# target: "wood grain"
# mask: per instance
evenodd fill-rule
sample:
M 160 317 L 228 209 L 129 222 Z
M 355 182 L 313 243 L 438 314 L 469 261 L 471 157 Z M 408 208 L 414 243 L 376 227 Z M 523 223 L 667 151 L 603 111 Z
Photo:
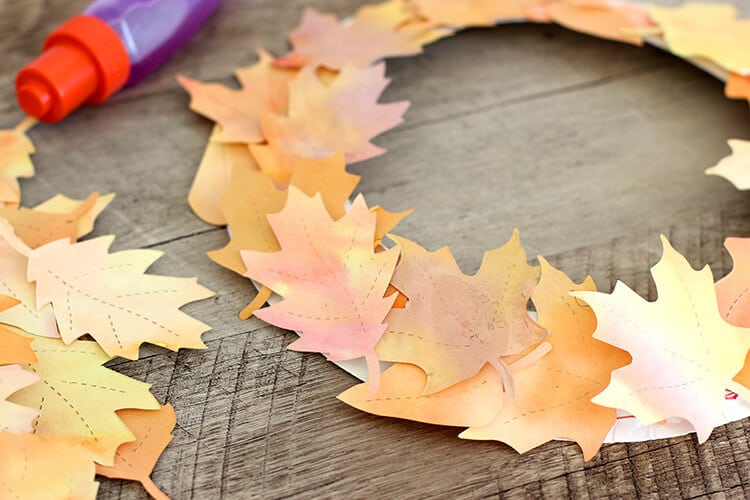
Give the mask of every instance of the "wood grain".
M 153 480 L 174 498 L 325 497 L 438 497 L 579 498 L 680 497 L 744 498 L 750 494 L 749 422 L 739 422 L 718 428 L 707 443 L 698 447 L 694 436 L 632 444 L 608 445 L 586 465 L 574 444 L 555 442 L 521 456 L 502 444 L 458 441 L 457 431 L 361 414 L 334 399 L 355 380 L 320 357 L 284 350 L 294 336 L 253 320 L 241 323 L 235 315 L 253 294 L 244 280 L 212 264 L 204 254 L 226 242 L 224 230 L 205 225 L 190 213 L 185 199 L 211 125 L 187 110 L 188 98 L 173 80 L 176 73 L 230 83 L 232 68 L 252 62 L 258 45 L 280 54 L 285 48 L 284 34 L 295 25 L 305 4 L 347 16 L 359 3 L 352 0 L 227 0 L 217 14 L 185 49 L 142 85 L 127 90 L 97 109 L 83 109 L 56 126 L 39 126 L 30 133 L 38 148 L 36 178 L 23 182 L 24 204 L 32 204 L 58 193 L 81 197 L 93 190 L 118 192 L 118 197 L 96 226 L 96 234 L 118 234 L 115 248 L 155 247 L 168 253 L 152 270 L 180 276 L 199 275 L 201 282 L 219 292 L 215 298 L 186 309 L 215 328 L 204 336 L 209 350 L 173 353 L 147 348 L 141 361 L 113 361 L 118 370 L 152 384 L 158 400 L 174 404 L 178 422 L 174 440 L 157 466 Z M 517 226 L 531 255 L 542 254 L 579 280 L 589 272 L 606 291 L 619 278 L 652 300 L 656 294 L 647 270 L 660 257 L 659 233 L 665 233 L 696 267 L 709 263 L 718 278 L 732 265 L 721 244 L 725 236 L 750 236 L 748 194 L 736 192 L 729 183 L 701 172 L 727 153 L 726 138 L 750 138 L 747 104 L 722 98 L 722 85 L 688 64 L 652 48 L 637 48 L 594 39 L 552 26 L 514 25 L 466 32 L 433 45 L 422 56 L 389 62 L 388 74 L 394 78 L 385 100 L 412 100 L 404 126 L 375 140 L 390 153 L 351 168 L 365 177 L 360 187 L 370 201 L 394 210 L 418 208 L 397 231 L 431 248 L 449 244 L 466 272 L 477 268 L 483 251 L 503 243 Z M 46 33 L 86 4 L 79 0 L 0 0 L 0 122 L 10 127 L 22 118 L 14 103 L 12 81 L 17 70 L 36 53 Z M 101 498 L 146 498 L 138 484 L 102 479 Z

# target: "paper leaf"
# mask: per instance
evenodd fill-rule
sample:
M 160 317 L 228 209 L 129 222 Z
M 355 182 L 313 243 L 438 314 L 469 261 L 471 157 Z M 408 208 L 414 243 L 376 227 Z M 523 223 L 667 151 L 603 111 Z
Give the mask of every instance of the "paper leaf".
M 17 238 L 12 227 L 7 221 L 0 219 L 0 293 L 5 294 L 20 301 L 19 305 L 6 310 L 0 311 L 0 322 L 15 326 L 35 335 L 50 337 L 60 337 L 55 317 L 52 307 L 48 305 L 38 308 L 35 293 L 36 289 L 34 285 L 27 280 L 28 257 L 17 249 L 23 247 L 27 248 L 24 243 Z
M 263 131 L 271 148 L 277 150 L 279 158 L 285 159 L 292 155 L 312 159 L 328 157 L 339 151 L 345 154 L 347 163 L 355 163 L 383 154 L 385 150 L 372 144 L 370 140 L 381 133 L 398 125 L 409 104 L 405 102 L 378 104 L 377 99 L 391 80 L 384 77 L 385 65 L 381 64 L 363 69 L 346 66 L 329 86 L 324 85 L 311 67 L 304 67 L 290 85 L 290 102 L 288 116 L 266 113 L 262 118 Z M 264 170 L 264 162 L 256 155 L 259 164 Z
M 591 400 L 597 404 L 613 408 L 620 408 L 632 414 L 647 426 L 671 417 L 682 417 L 694 426 L 700 443 L 706 440 L 714 427 L 722 423 L 726 388 L 732 383 L 732 379 L 742 368 L 750 346 L 750 330 L 729 325 L 720 316 L 711 271 L 707 265 L 700 271 L 693 270 L 687 260 L 671 247 L 666 238 L 662 237 L 664 252 L 662 258 L 651 270 L 659 295 L 655 302 L 647 302 L 619 281 L 611 294 L 592 292 L 572 292 L 595 310 L 598 324 L 594 337 L 628 351 L 634 360 L 631 364 L 613 371 L 610 386 Z
M 20 335 L 0 326 L 0 365 L 12 364 L 19 363 L 23 364 L 28 363 L 35 363 L 37 359 L 31 346 L 32 338 L 27 337 Z
M 725 69 L 743 75 L 750 75 L 750 54 L 746 49 L 750 44 L 750 20 L 738 20 L 736 8 L 731 4 L 687 3 L 679 7 L 669 8 L 649 6 L 648 11 L 653 21 L 659 26 L 671 52 L 682 57 L 703 57 L 711 60 Z
M 258 170 L 258 166 L 246 145 L 217 142 L 215 138 L 219 135 L 221 129 L 219 125 L 215 125 L 211 136 L 205 150 L 193 182 L 188 198 L 189 205 L 196 215 L 209 224 L 220 225 L 226 225 L 227 221 L 220 206 L 220 201 L 231 184 L 232 169 L 239 169 L 253 171 Z
M 173 437 L 171 433 L 176 423 L 176 418 L 173 407 L 168 404 L 157 410 L 137 410 L 133 409 L 119 410 L 117 414 L 135 435 L 135 441 L 124 443 L 117 450 L 113 467 L 97 465 L 96 470 L 97 474 L 111 478 L 132 480 L 140 482 L 151 496 L 156 499 L 169 499 L 155 484 L 150 476 L 160 456 Z
M 730 139 L 728 143 L 732 151 L 731 155 L 723 159 L 716 165 L 707 169 L 705 173 L 709 175 L 716 175 L 724 178 L 733 184 L 737 189 L 742 190 L 750 189 L 750 141 L 746 141 L 735 139 Z
M 41 377 L 42 381 L 15 393 L 9 400 L 20 405 L 38 409 L 42 412 L 34 425 L 34 432 L 41 436 L 55 435 L 65 437 L 86 447 L 93 455 L 96 461 L 104 465 L 112 465 L 117 448 L 123 443 L 134 440 L 133 434 L 116 414 L 116 410 L 128 408 L 158 409 L 159 405 L 149 391 L 150 385 L 135 380 L 101 366 L 111 359 L 92 341 L 77 341 L 67 346 L 59 339 L 36 338 L 31 344 L 39 360 L 28 367 Z
M 163 253 L 151 250 L 132 250 L 107 253 L 115 237 L 107 236 L 72 244 L 62 239 L 33 250 L 29 255 L 28 278 L 36 283 L 37 303 L 41 305 L 50 303 L 55 310 L 62 339 L 67 344 L 87 334 L 91 335 L 108 354 L 137 359 L 140 345 L 145 341 L 173 350 L 184 347 L 193 348 L 205 348 L 200 335 L 211 327 L 178 310 L 185 304 L 213 296 L 213 292 L 199 285 L 195 278 L 180 278 L 143 274 Z
M 485 253 L 481 267 L 475 275 L 467 276 L 459 268 L 447 247 L 431 253 L 410 240 L 388 235 L 400 246 L 402 255 L 392 280 L 393 285 L 410 299 L 406 308 L 392 310 L 387 317 L 388 329 L 376 347 L 376 351 L 381 360 L 411 363 L 421 367 L 427 374 L 428 380 L 423 393 L 430 394 L 472 377 L 488 362 L 496 369 L 510 398 L 513 394 L 512 377 L 501 357 L 519 354 L 542 340 L 547 333 L 528 316 L 526 306 L 539 275 L 539 268 L 528 266 L 525 252 L 520 243 L 518 231 L 514 231 L 511 240 L 502 247 Z
M 208 252 L 209 257 L 217 263 L 239 274 L 245 274 L 246 268 L 240 256 L 240 250 L 253 250 L 263 252 L 272 252 L 280 249 L 277 241 L 266 215 L 278 212 L 283 208 L 287 198 L 287 190 L 278 188 L 269 176 L 261 172 L 243 168 L 237 168 L 232 171 L 232 175 L 227 191 L 221 201 L 221 209 L 230 227 L 231 237 L 230 241 L 224 248 Z M 327 211 L 335 220 L 343 217 L 345 204 L 359 181 L 360 177 L 346 172 L 346 163 L 341 153 L 319 160 L 296 159 L 290 183 L 311 197 L 319 192 Z
M 376 215 L 369 211 L 362 196 L 358 196 L 348 212 L 336 222 L 331 218 L 318 194 L 311 198 L 292 186 L 284 210 L 267 216 L 282 250 L 274 253 L 243 251 L 242 256 L 247 268 L 246 276 L 258 281 L 285 298 L 277 304 L 257 311 L 256 316 L 273 325 L 299 332 L 302 336 L 288 347 L 293 350 L 324 353 L 332 361 L 366 357 L 372 390 L 376 390 L 380 373 L 374 347 L 386 328 L 383 320 L 395 298 L 383 298 L 399 254 L 397 248 L 375 254 L 373 242 L 375 234 Z
M 30 386 L 39 381 L 39 377 L 32 372 L 26 371 L 18 364 L 10 364 L 12 365 L 0 366 L 0 431 L 8 431 L 13 433 L 32 432 L 32 422 L 39 414 L 39 410 L 30 407 L 6 401 L 11 395 L 22 389 Z M 8 454 L 7 451 L 0 455 Z
M 636 30 L 653 26 L 648 14 L 645 9 L 639 6 L 602 0 L 563 0 L 553 2 L 537 8 L 544 11 L 548 19 L 573 30 L 602 38 L 639 45 L 643 43 L 642 36 L 631 34 L 632 30 Z
M 94 480 L 95 472 L 94 464 L 88 452 L 82 447 L 71 443 L 63 437 L 54 436 L 40 437 L 29 433 L 15 434 L 2 431 L 0 435 L 0 449 L 5 450 L 0 456 L 0 497 L 18 499 L 95 499 L 99 484 Z
M 95 221 L 99 215 L 111 202 L 115 196 L 114 192 L 109 194 L 98 196 L 92 206 L 87 210 L 81 210 L 81 207 L 85 204 L 87 200 L 75 200 L 59 194 L 48 200 L 34 207 L 33 210 L 41 212 L 57 214 L 77 214 L 76 225 L 77 223 L 76 239 L 79 239 L 89 234 L 93 231 Z
M 410 22 L 415 20 L 413 13 L 405 7 L 402 0 L 391 0 L 380 4 L 362 6 L 350 22 L 342 22 L 334 15 L 323 14 L 309 7 L 305 10 L 300 24 L 290 33 L 289 38 L 293 50 L 290 54 L 275 61 L 276 66 L 299 68 L 306 65 L 314 67 L 321 66 L 336 70 L 350 66 L 365 68 L 374 62 L 387 57 L 397 57 L 413 55 L 420 53 L 423 45 L 444 36 L 445 32 L 437 31 L 430 24 Z
M 37 209 L 0 207 L 0 217 L 4 218 L 12 225 L 17 236 L 33 249 L 50 242 L 62 239 L 66 239 L 73 242 L 77 240 L 79 229 L 79 219 L 93 209 L 99 196 L 98 193 L 93 193 L 72 212 L 63 214 L 57 213 L 44 212 Z
M 0 206 L 6 206 L 15 207 L 19 205 L 21 193 L 18 178 L 26 178 L 34 176 L 34 167 L 29 156 L 35 152 L 34 146 L 25 133 L 25 125 L 21 124 L 15 130 L 0 130 Z
M 551 332 L 546 341 L 552 345 L 552 351 L 529 367 L 514 373 L 517 397 L 508 401 L 492 422 L 485 426 L 471 428 L 463 432 L 460 438 L 503 441 L 522 453 L 556 438 L 572 439 L 582 447 L 585 461 L 591 459 L 599 449 L 605 437 L 616 421 L 615 409 L 602 407 L 591 403 L 590 399 L 604 389 L 609 383 L 611 371 L 631 362 L 628 354 L 610 345 L 591 338 L 596 326 L 596 317 L 589 306 L 569 295 L 570 291 L 597 290 L 590 278 L 579 285 L 572 282 L 567 276 L 540 257 L 541 279 L 532 296 L 539 317 L 538 323 Z
M 442 391 L 427 395 L 423 394 L 427 381 L 427 377 L 423 370 L 414 365 L 398 363 L 382 373 L 380 388 L 377 394 L 371 394 L 368 389 L 368 384 L 359 384 L 349 389 L 338 396 L 341 401 L 360 410 L 376 415 L 400 418 L 432 424 L 463 427 L 484 425 L 491 421 L 502 407 L 504 399 L 502 384 L 494 369 L 487 364 L 474 376 Z
M 410 0 L 411 4 L 415 7 L 420 15 L 435 24 L 459 28 L 473 26 L 493 26 L 498 20 L 513 19 L 519 19 L 524 17 L 524 2 L 520 0 L 463 0 L 459 1 L 451 0 Z
M 736 73 L 730 73 L 725 88 L 725 94 L 728 98 L 737 99 L 744 99 L 750 101 L 750 76 L 743 76 Z

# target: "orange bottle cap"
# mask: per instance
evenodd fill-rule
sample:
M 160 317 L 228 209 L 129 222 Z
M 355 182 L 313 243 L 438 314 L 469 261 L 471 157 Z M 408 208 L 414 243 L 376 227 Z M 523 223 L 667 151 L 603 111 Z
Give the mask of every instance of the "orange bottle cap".
M 130 62 L 124 46 L 114 29 L 101 20 L 93 16 L 79 15 L 66 22 L 46 39 L 43 53 L 18 73 L 16 80 L 17 99 L 23 110 L 28 114 L 45 122 L 52 123 L 59 121 L 82 104 L 97 104 L 105 100 L 125 84 L 130 72 Z

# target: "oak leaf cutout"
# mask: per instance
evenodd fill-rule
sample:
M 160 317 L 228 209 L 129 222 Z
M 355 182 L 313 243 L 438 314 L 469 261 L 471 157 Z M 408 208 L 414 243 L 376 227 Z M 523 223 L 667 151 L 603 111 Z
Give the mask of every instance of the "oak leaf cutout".
M 117 414 L 132 432 L 135 436 L 135 441 L 124 443 L 118 448 L 113 466 L 107 467 L 97 464 L 96 469 L 97 474 L 111 478 L 139 481 L 153 498 L 159 500 L 169 500 L 152 480 L 150 476 L 159 458 L 173 437 L 171 433 L 176 424 L 176 417 L 173 407 L 168 404 L 156 410 L 142 410 L 132 409 L 118 410 Z
M 56 436 L 41 437 L 30 433 L 16 434 L 0 430 L 0 449 L 13 451 L 0 453 L 0 497 L 18 499 L 73 499 L 78 500 L 95 499 L 99 484 L 94 480 L 95 474 L 94 464 L 87 450 L 62 437 Z
M 32 432 L 32 421 L 39 415 L 39 411 L 35 408 L 7 401 L 9 397 L 15 393 L 38 382 L 40 378 L 32 372 L 24 370 L 19 363 L 0 366 L 0 431 L 8 431 L 17 434 L 23 432 Z
M 513 397 L 513 378 L 502 357 L 516 355 L 541 342 L 547 332 L 531 320 L 525 308 L 539 277 L 539 268 L 529 266 L 516 229 L 509 242 L 500 248 L 486 252 L 478 272 L 470 276 L 463 274 L 447 246 L 433 253 L 408 240 L 389 235 L 401 250 L 401 257 L 391 283 L 409 299 L 406 308 L 392 310 L 387 317 L 388 328 L 375 349 L 381 360 L 416 364 L 426 372 L 428 380 L 423 393 L 430 394 L 472 377 L 486 364 L 493 366 L 502 380 L 509 397 Z
M 732 326 L 724 321 L 719 311 L 711 270 L 708 266 L 696 272 L 662 235 L 663 256 L 651 271 L 659 296 L 655 302 L 646 301 L 619 281 L 611 294 L 595 292 L 571 292 L 594 308 L 598 324 L 593 337 L 630 352 L 633 362 L 612 372 L 612 380 L 605 390 L 592 399 L 595 404 L 626 410 L 647 426 L 672 417 L 681 417 L 692 424 L 701 443 L 707 439 L 714 427 L 722 423 L 726 388 L 732 389 L 737 385 L 731 380 L 742 368 L 750 346 L 750 329 Z
M 737 19 L 737 12 L 735 6 L 727 4 L 687 3 L 677 7 L 671 8 L 648 6 L 648 12 L 651 18 L 661 30 L 671 52 L 682 57 L 702 57 L 710 60 L 727 70 L 742 75 L 750 75 L 750 54 L 746 49 L 750 44 L 750 19 Z
M 55 311 L 61 339 L 68 344 L 87 334 L 92 336 L 109 355 L 138 359 L 140 344 L 147 342 L 173 350 L 181 348 L 206 348 L 200 337 L 210 327 L 179 310 L 185 304 L 214 296 L 213 292 L 198 284 L 196 278 L 181 278 L 143 274 L 163 253 L 152 250 L 128 250 L 109 254 L 108 250 L 114 240 L 114 236 L 105 236 L 78 243 L 59 240 L 35 249 L 28 249 L 28 280 L 36 282 L 37 304 L 51 304 Z
M 41 381 L 17 392 L 8 399 L 13 403 L 40 410 L 40 414 L 34 425 L 34 432 L 41 436 L 62 436 L 87 448 L 97 463 L 112 466 L 117 448 L 123 443 L 134 440 L 134 435 L 116 414 L 116 410 L 128 408 L 159 409 L 159 404 L 149 391 L 150 385 L 140 382 L 102 366 L 111 359 L 94 341 L 76 341 L 67 346 L 59 339 L 35 338 L 32 345 L 39 361 L 27 367 L 41 377 Z
M 289 164 L 294 156 L 311 159 L 318 159 L 328 157 L 339 151 L 344 152 L 348 164 L 366 160 L 382 154 L 386 151 L 370 142 L 373 137 L 400 124 L 409 102 L 380 104 L 376 101 L 391 80 L 384 76 L 385 64 L 381 63 L 361 70 L 347 65 L 328 87 L 321 81 L 312 67 L 304 67 L 289 85 L 290 100 L 288 116 L 271 113 L 264 114 L 261 121 L 264 134 L 273 153 L 262 158 L 256 153 L 263 150 L 257 147 L 252 150 L 262 170 L 274 170 L 281 173 L 275 177 L 279 184 L 286 183 L 283 174 L 290 171 Z M 267 167 L 272 161 L 282 163 L 281 167 Z
M 30 155 L 35 152 L 35 148 L 25 132 L 34 123 L 27 120 L 18 125 L 14 130 L 0 130 L 0 206 L 17 207 L 20 202 L 21 194 L 18 179 L 32 177 L 34 173 L 34 168 Z
M 86 210 L 81 209 L 87 202 L 87 200 L 78 200 L 69 198 L 63 195 L 59 194 L 33 207 L 33 210 L 47 214 L 62 214 L 68 216 L 75 213 L 76 232 L 75 239 L 79 239 L 91 233 L 94 227 L 94 223 L 97 218 L 108 206 L 115 197 L 115 193 L 109 193 L 105 195 L 97 195 L 96 199 L 93 204 Z
M 266 112 L 286 114 L 287 110 L 289 81 L 295 76 L 297 72 L 275 67 L 272 63 L 274 57 L 262 50 L 258 50 L 260 60 L 252 67 L 236 69 L 235 74 L 241 85 L 241 89 L 235 90 L 216 83 L 204 83 L 179 75 L 177 80 L 191 96 L 190 109 L 218 123 L 222 126 L 212 138 L 213 142 L 232 143 L 259 143 L 264 141 L 264 136 L 260 127 L 259 117 Z
M 595 283 L 589 277 L 581 284 L 575 284 L 562 272 L 554 268 L 540 256 L 541 278 L 531 297 L 538 314 L 538 323 L 551 333 L 547 340 L 552 346 L 552 350 L 533 365 L 514 373 L 517 395 L 514 400 L 509 400 L 492 421 L 485 426 L 469 428 L 459 436 L 466 439 L 503 441 L 522 453 L 553 439 L 562 438 L 575 440 L 582 449 L 585 460 L 590 460 L 597 452 L 616 420 L 616 410 L 591 403 L 590 399 L 604 389 L 609 383 L 611 371 L 631 362 L 628 354 L 608 344 L 592 338 L 596 325 L 596 318 L 592 309 L 569 294 L 570 291 L 596 291 Z
M 412 11 L 406 7 L 402 0 L 391 0 L 380 4 L 363 6 L 357 12 L 350 22 L 342 22 L 335 15 L 323 14 L 310 7 L 305 9 L 301 22 L 288 36 L 293 49 L 289 54 L 276 60 L 274 64 L 279 67 L 300 68 L 306 65 L 314 67 L 321 66 L 335 70 L 340 70 L 348 66 L 365 68 L 374 62 L 387 57 L 409 56 L 421 53 L 424 45 L 447 35 L 448 31 L 435 29 L 431 24 L 417 21 Z
M 502 407 L 504 400 L 502 384 L 495 370 L 490 365 L 486 365 L 474 376 L 436 393 L 423 394 L 428 378 L 422 369 L 412 364 L 396 363 L 381 374 L 380 390 L 375 394 L 370 393 L 367 383 L 359 384 L 340 394 L 338 399 L 355 408 L 376 415 L 399 418 L 432 424 L 461 427 L 485 425 L 491 421 Z
M 730 139 L 728 143 L 732 151 L 731 155 L 722 159 L 717 165 L 706 169 L 705 173 L 709 175 L 714 175 L 722 177 L 729 181 L 739 190 L 746 190 L 750 189 L 750 141 L 734 139 Z
M 246 276 L 258 281 L 283 297 L 281 302 L 255 312 L 256 316 L 268 323 L 300 333 L 301 337 L 288 347 L 293 350 L 324 353 L 330 361 L 337 361 L 364 357 L 368 367 L 371 392 L 377 390 L 380 372 L 378 359 L 373 349 L 386 327 L 383 321 L 396 296 L 384 297 L 398 256 L 397 248 L 376 254 L 374 247 L 376 215 L 368 209 L 362 195 L 357 197 L 348 211 L 339 219 L 334 221 L 317 193 L 312 199 L 292 185 L 283 211 L 269 215 L 268 219 L 281 248 L 280 252 L 268 253 L 243 250 L 242 257 L 247 268 Z

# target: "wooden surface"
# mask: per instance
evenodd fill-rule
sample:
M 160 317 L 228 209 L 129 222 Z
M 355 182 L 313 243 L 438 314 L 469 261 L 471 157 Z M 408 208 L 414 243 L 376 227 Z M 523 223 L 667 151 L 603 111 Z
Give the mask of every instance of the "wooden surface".
M 30 134 L 37 146 L 37 177 L 22 183 L 25 205 L 34 204 L 59 192 L 81 198 L 93 190 L 118 192 L 114 203 L 96 225 L 96 235 L 117 233 L 115 248 L 154 247 L 167 253 L 152 269 L 156 272 L 198 278 L 218 296 L 186 309 L 215 328 L 204 336 L 209 350 L 169 352 L 144 348 L 142 360 L 111 363 L 120 371 L 150 383 L 158 400 L 174 404 L 178 421 L 174 439 L 156 469 L 153 480 L 174 498 L 373 497 L 561 497 L 704 496 L 740 498 L 750 494 L 750 422 L 739 422 L 716 429 L 707 443 L 699 447 L 694 436 L 640 443 L 609 445 L 585 465 L 576 445 L 556 441 L 520 457 L 504 444 L 461 441 L 457 430 L 369 416 L 338 402 L 334 397 L 356 381 L 318 355 L 285 351 L 294 336 L 255 320 L 240 322 L 235 314 L 254 294 L 245 280 L 213 264 L 204 253 L 225 243 L 225 230 L 204 225 L 188 209 L 186 197 L 211 124 L 187 110 L 188 97 L 175 83 L 174 74 L 230 83 L 233 67 L 253 62 L 258 45 L 281 55 L 286 47 L 285 33 L 295 25 L 305 4 L 347 16 L 360 3 L 352 0 L 227 0 L 198 36 L 153 77 L 98 109 L 84 109 L 57 126 L 37 126 Z M 748 104 L 723 98 L 722 84 L 686 63 L 652 48 L 637 48 L 586 37 L 554 26 L 515 25 L 463 33 L 430 46 L 422 56 L 389 62 L 388 74 L 395 79 L 384 99 L 413 101 L 403 126 L 375 140 L 390 153 L 350 169 L 364 176 L 360 187 L 370 201 L 394 210 L 418 209 L 397 231 L 432 249 L 448 243 L 465 271 L 475 270 L 485 250 L 502 244 L 518 226 L 530 255 L 543 254 L 578 280 L 590 272 L 603 290 L 610 290 L 617 278 L 653 300 L 656 294 L 647 270 L 660 256 L 659 234 L 664 232 L 695 266 L 710 264 L 719 277 L 732 265 L 721 244 L 725 236 L 750 236 L 750 198 L 719 178 L 703 176 L 703 170 L 728 153 L 726 138 L 750 138 Z M 86 0 L 0 0 L 0 125 L 13 126 L 21 119 L 11 87 L 15 72 L 38 51 L 45 33 L 86 5 Z M 140 485 L 102 479 L 101 498 L 144 498 Z

